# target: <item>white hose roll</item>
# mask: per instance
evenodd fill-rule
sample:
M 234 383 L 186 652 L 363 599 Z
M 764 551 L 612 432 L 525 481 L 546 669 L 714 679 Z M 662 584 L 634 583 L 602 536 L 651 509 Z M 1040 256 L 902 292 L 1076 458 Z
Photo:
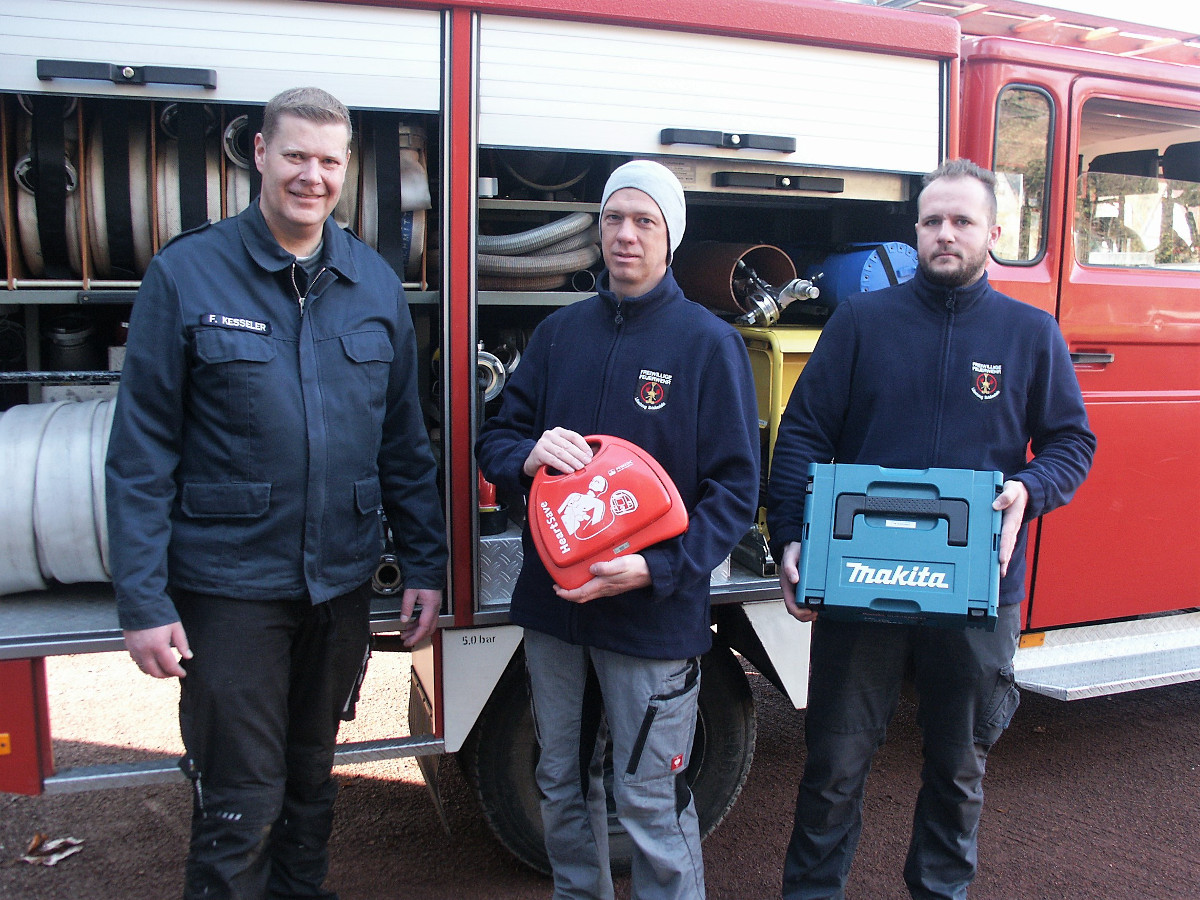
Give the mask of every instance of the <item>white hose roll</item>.
M 432 204 L 428 174 L 424 159 L 426 144 L 425 130 L 422 126 L 401 122 L 398 129 L 400 178 L 402 199 L 401 206 L 404 211 L 418 211 L 432 209 Z
M 423 130 L 416 126 L 400 124 L 400 146 L 398 163 L 400 172 L 401 209 L 405 212 L 431 209 L 432 205 L 427 169 L 422 159 L 425 139 Z M 364 178 L 363 193 L 365 199 L 376 195 L 376 170 L 374 141 L 367 141 L 363 149 L 362 164 Z
M 107 578 L 111 579 L 111 573 L 107 525 L 105 463 L 116 403 L 115 399 L 101 400 L 101 407 L 94 416 L 91 438 L 92 502 L 94 524 L 102 567 Z
M 401 206 L 404 218 L 403 228 L 408 232 L 408 252 L 405 261 L 403 278 L 410 281 L 419 280 L 426 243 L 426 211 L 431 205 L 427 174 L 415 152 L 401 148 L 400 155 Z M 372 248 L 378 248 L 378 191 L 374 143 L 368 140 L 364 145 L 361 162 L 361 238 Z M 401 126 L 402 134 L 406 126 Z
M 39 277 L 46 273 L 38 226 L 36 195 L 27 188 L 21 176 L 22 170 L 28 170 L 30 159 L 27 155 L 18 161 L 16 169 L 19 188 L 16 192 L 18 229 L 23 257 L 30 276 Z M 82 270 L 79 220 L 80 212 L 79 192 L 77 188 L 78 177 L 75 169 L 68 159 L 67 164 L 68 192 L 66 200 L 66 237 L 69 266 L 77 276 Z
M 251 193 L 251 180 L 248 170 L 234 165 L 227 164 L 225 175 L 225 212 L 226 218 L 236 216 L 247 208 L 252 200 Z
M 157 144 L 157 168 L 156 191 L 158 201 L 157 236 L 160 247 L 181 232 L 181 208 L 179 192 L 178 142 L 161 136 Z M 206 169 L 207 217 L 211 222 L 221 219 L 219 153 L 216 135 L 210 135 L 205 142 Z
M 16 193 L 18 235 L 24 261 L 30 275 L 37 278 L 45 274 L 45 267 L 38 224 L 36 197 L 30 185 L 32 164 L 32 155 L 24 150 L 31 147 L 33 129 L 31 116 L 22 116 L 19 126 L 18 145 L 24 153 L 14 167 L 14 176 L 18 186 Z M 80 203 L 78 187 L 78 172 L 74 162 L 78 157 L 78 133 L 72 113 L 76 106 L 74 100 L 68 104 L 64 116 L 66 121 L 64 149 L 67 184 L 65 235 L 70 269 L 78 276 L 82 272 L 80 225 Z M 19 99 L 27 112 L 31 109 L 22 94 Z
M 92 451 L 93 437 L 93 421 L 100 410 L 101 400 L 63 403 L 49 418 L 38 455 L 35 478 L 33 520 L 43 577 L 65 583 L 106 581 L 108 577 L 103 566 L 95 524 Z
M 346 174 L 340 198 L 333 212 L 335 221 L 341 228 L 349 228 L 357 232 L 358 227 L 360 153 L 356 138 L 351 144 L 349 157 L 347 161 Z
M 529 253 L 557 243 L 572 236 L 586 231 L 594 222 L 593 215 L 583 212 L 576 212 L 550 223 L 520 233 L 501 235 L 479 235 L 477 239 L 477 247 L 480 253 L 499 255 L 517 255 Z
M 252 199 L 251 194 L 250 166 L 254 165 L 254 135 L 249 134 L 249 115 L 243 114 L 230 121 L 223 134 L 223 151 L 226 159 L 225 192 L 225 217 L 231 217 L 237 215 L 247 207 Z
M 149 128 L 141 119 L 130 121 L 128 139 L 129 190 L 134 255 L 138 273 L 144 273 L 153 255 L 153 243 L 151 209 L 151 194 L 153 187 L 149 162 Z M 103 164 L 103 130 L 97 122 L 92 128 L 86 163 L 89 237 L 93 266 L 97 275 L 107 277 L 112 275 L 106 208 L 105 176 Z
M 403 218 L 403 227 L 408 233 L 408 252 L 404 262 L 403 278 L 408 281 L 417 281 L 420 277 L 422 259 L 424 255 L 426 239 L 426 212 L 422 210 L 402 212 Z M 378 249 L 378 223 L 375 180 L 369 167 L 365 167 L 363 174 L 362 210 L 362 229 L 360 235 L 364 242 L 374 249 Z
M 0 417 L 0 496 L 0 594 L 42 589 L 46 587 L 38 560 L 34 520 L 35 477 L 40 446 L 47 423 L 64 401 L 54 403 L 14 406 Z

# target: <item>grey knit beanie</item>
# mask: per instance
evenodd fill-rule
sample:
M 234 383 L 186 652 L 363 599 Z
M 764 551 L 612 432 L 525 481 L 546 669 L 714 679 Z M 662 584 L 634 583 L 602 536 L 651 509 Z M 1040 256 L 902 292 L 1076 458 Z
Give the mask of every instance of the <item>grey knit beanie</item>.
M 683 189 L 677 177 L 667 168 L 661 164 L 650 160 L 635 160 L 619 166 L 609 177 L 604 189 L 601 204 L 602 213 L 611 195 L 618 190 L 625 188 L 635 188 L 649 195 L 658 205 L 666 223 L 671 258 L 681 242 L 686 224 L 685 199 Z

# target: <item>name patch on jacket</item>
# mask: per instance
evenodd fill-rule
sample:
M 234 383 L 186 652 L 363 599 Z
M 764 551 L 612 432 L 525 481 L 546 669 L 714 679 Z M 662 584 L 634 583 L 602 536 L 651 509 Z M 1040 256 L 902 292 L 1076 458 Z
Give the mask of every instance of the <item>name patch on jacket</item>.
M 640 407 L 647 410 L 657 410 L 666 405 L 667 395 L 672 379 L 672 375 L 647 369 L 642 369 L 639 374 L 638 391 L 635 400 Z
M 271 331 L 271 326 L 269 322 L 263 322 L 242 318 L 210 313 L 201 316 L 200 324 L 204 326 L 212 326 L 230 329 L 247 331 L 259 334 L 269 335 Z
M 1001 388 L 1002 365 L 973 362 L 972 367 L 973 381 L 972 393 L 980 400 L 992 400 L 999 396 Z

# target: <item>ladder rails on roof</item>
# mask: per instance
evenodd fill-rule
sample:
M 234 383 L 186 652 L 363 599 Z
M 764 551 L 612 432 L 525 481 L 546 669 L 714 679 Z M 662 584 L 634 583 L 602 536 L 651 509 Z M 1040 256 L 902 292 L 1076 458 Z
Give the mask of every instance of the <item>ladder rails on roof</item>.
M 882 0 L 881 6 L 952 17 L 957 20 L 964 35 L 981 36 L 1008 36 L 1046 44 L 1084 48 L 1126 57 L 1134 57 L 1200 66 L 1200 35 L 1153 26 L 1137 24 L 1015 0 L 995 0 L 991 2 L 972 2 L 968 0 Z

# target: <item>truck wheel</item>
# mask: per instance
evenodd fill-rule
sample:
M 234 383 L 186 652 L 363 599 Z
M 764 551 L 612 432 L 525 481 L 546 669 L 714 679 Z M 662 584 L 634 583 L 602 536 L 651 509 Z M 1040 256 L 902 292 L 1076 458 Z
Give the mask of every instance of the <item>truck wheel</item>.
M 549 873 L 535 776 L 538 748 L 529 703 L 523 653 L 518 650 L 457 757 L 466 778 L 477 794 L 485 820 L 500 842 L 521 861 L 540 872 Z M 687 778 L 694 797 L 702 838 L 713 831 L 732 807 L 750 770 L 756 734 L 753 697 L 739 661 L 728 648 L 716 646 L 702 658 L 702 674 L 697 726 Z M 614 812 L 610 788 L 609 795 L 610 854 L 614 873 L 625 873 L 630 867 L 631 845 Z

